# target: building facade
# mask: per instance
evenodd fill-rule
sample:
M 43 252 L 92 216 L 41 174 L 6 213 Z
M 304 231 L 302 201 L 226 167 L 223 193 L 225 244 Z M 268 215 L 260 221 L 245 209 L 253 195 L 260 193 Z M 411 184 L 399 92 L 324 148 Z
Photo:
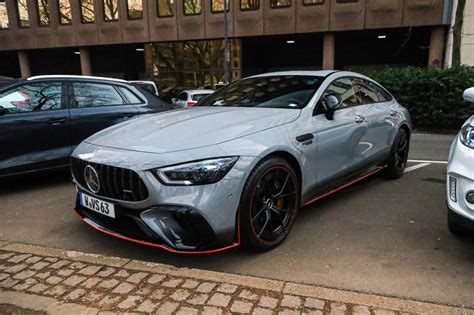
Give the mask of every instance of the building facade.
M 151 78 L 171 85 L 187 87 L 211 85 L 222 78 L 224 22 L 224 0 L 0 0 L 0 74 L 18 77 L 50 73 L 93 74 L 135 79 Z M 232 69 L 234 78 L 266 71 L 290 69 L 314 69 L 355 68 L 365 66 L 391 65 L 440 66 L 445 62 L 446 40 L 452 18 L 453 0 L 228 0 L 228 33 L 232 40 Z

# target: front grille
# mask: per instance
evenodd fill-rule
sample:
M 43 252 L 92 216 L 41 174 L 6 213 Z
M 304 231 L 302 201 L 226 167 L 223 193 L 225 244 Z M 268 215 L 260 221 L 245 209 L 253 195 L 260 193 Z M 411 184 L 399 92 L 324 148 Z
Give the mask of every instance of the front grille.
M 140 201 L 145 200 L 148 196 L 148 190 L 138 174 L 131 170 L 112 166 L 89 162 L 75 158 L 71 158 L 71 167 L 72 173 L 75 179 L 83 188 L 87 189 L 84 177 L 84 170 L 87 165 L 91 166 L 98 172 L 100 184 L 100 189 L 97 195 L 114 199 L 126 201 Z

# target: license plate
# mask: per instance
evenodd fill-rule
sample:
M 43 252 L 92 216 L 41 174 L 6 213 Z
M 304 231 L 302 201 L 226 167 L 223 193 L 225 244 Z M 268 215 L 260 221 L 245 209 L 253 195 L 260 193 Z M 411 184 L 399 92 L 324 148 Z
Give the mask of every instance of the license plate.
M 113 218 L 115 218 L 115 211 L 114 204 L 107 202 L 101 200 L 82 193 L 80 193 L 80 202 L 82 206 L 106 216 Z

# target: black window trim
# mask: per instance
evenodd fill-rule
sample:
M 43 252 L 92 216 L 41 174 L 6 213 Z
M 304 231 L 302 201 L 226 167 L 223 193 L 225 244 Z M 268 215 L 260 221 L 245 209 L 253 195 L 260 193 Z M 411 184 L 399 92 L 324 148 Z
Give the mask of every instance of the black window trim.
M 84 20 L 83 9 L 83 5 L 82 7 L 83 0 L 78 0 L 79 2 L 80 20 L 81 24 L 94 24 L 96 20 L 95 4 L 96 0 L 92 0 L 92 4 L 94 16 L 93 21 L 86 21 Z
M 160 15 L 159 4 L 159 0 L 155 0 L 157 5 L 157 17 L 160 18 L 170 18 L 175 16 L 175 14 L 176 2 L 173 2 L 172 12 L 171 15 Z M 169 1 L 171 0 L 167 0 Z
M 5 30 L 9 30 L 10 28 L 10 23 L 11 25 L 10 20 L 8 14 L 8 7 L 6 5 L 6 0 L 3 0 L 5 4 L 6 12 L 7 16 L 8 26 L 5 28 L 0 28 L 0 32 Z
M 119 0 L 116 0 L 117 4 L 117 18 L 115 19 L 107 20 L 106 17 L 106 13 L 105 6 L 106 8 L 105 1 L 107 0 L 101 0 L 102 4 L 103 12 L 103 21 L 107 23 L 110 23 L 119 22 L 120 15 L 119 11 L 120 7 L 119 9 L 120 3 L 119 5 Z
M 31 27 L 30 10 L 29 6 L 28 5 L 28 1 L 26 0 L 27 2 L 27 6 L 28 26 L 22 26 L 21 23 L 20 11 L 19 6 L 19 1 L 21 0 L 17 0 L 15 1 L 16 5 L 16 15 L 18 27 L 21 29 L 27 29 Z
M 213 2 L 216 0 L 208 0 L 210 1 L 210 5 L 211 13 L 214 14 L 223 14 L 224 12 L 224 10 L 213 10 Z M 228 3 L 227 12 L 230 12 L 231 2 L 228 0 L 223 0 L 224 2 L 224 4 L 225 6 L 225 2 L 230 2 Z
M 57 0 L 57 7 L 58 19 L 59 25 L 64 26 L 71 26 L 73 22 L 72 9 L 72 5 L 71 0 L 68 0 L 69 2 L 70 7 L 71 11 L 71 19 L 70 23 L 65 23 L 61 22 L 61 10 L 60 3 L 58 3 L 62 0 Z
M 330 82 L 324 90 L 320 97 L 319 98 L 316 103 L 316 105 L 313 111 L 313 116 L 318 116 L 316 115 L 324 114 L 324 111 L 318 112 L 318 110 L 319 108 L 325 93 L 329 87 L 330 86 L 337 80 L 349 78 L 351 80 L 351 84 L 352 84 L 353 78 L 357 78 L 357 77 L 349 75 L 344 76 L 338 77 L 330 81 Z M 358 104 L 349 108 L 356 107 L 363 105 L 364 104 Z M 324 82 L 324 81 L 320 84 L 322 85 Z M 334 74 L 332 73 L 327 76 Z M 339 110 L 341 109 L 337 109 L 336 111 Z
M 146 103 L 141 95 L 139 95 L 130 89 L 130 88 L 123 85 L 113 85 L 125 101 L 127 103 L 123 105 L 142 105 L 146 104 Z M 138 103 L 134 103 L 130 100 L 128 98 L 123 92 L 121 89 L 125 89 L 126 90 L 136 97 L 140 102 Z
M 129 20 L 135 21 L 139 20 L 143 20 L 144 18 L 144 0 L 141 0 L 142 4 L 141 17 L 138 17 L 134 18 L 130 16 L 129 3 L 130 0 L 126 0 L 126 4 L 127 18 Z
M 43 28 L 50 27 L 51 25 L 50 3 L 48 2 L 51 0 L 46 0 L 47 6 L 48 22 L 47 24 L 41 24 L 40 11 L 40 7 L 39 2 L 42 0 L 36 0 L 36 11 L 37 17 L 38 27 Z M 59 4 L 58 5 L 59 7 Z
M 260 9 L 260 0 L 256 9 L 252 8 L 243 9 L 242 6 L 242 1 L 244 0 L 238 0 L 240 1 L 239 5 L 240 11 L 246 12 L 247 11 L 259 11 Z
M 185 1 L 187 0 L 183 0 L 182 2 L 183 8 L 183 15 L 186 16 L 197 16 L 201 15 L 203 10 L 202 3 L 203 0 L 199 0 L 201 5 L 200 10 L 200 12 L 198 13 L 187 14 L 185 8 Z
M 326 2 L 326 0 L 322 0 L 322 2 L 320 3 L 305 3 L 305 0 L 302 0 L 302 5 L 305 6 L 311 7 L 312 6 L 321 6 L 325 4 Z

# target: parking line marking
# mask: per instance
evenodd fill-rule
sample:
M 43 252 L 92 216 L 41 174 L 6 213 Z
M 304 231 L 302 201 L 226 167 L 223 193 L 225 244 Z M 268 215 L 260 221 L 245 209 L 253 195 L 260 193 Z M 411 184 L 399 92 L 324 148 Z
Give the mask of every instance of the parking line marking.
M 444 161 L 428 160 L 408 160 L 408 162 L 418 163 L 422 163 L 437 164 L 448 164 L 448 161 Z
M 430 163 L 428 163 L 424 162 L 426 163 L 421 163 L 408 167 L 405 169 L 405 173 L 410 172 L 423 167 L 430 165 Z

